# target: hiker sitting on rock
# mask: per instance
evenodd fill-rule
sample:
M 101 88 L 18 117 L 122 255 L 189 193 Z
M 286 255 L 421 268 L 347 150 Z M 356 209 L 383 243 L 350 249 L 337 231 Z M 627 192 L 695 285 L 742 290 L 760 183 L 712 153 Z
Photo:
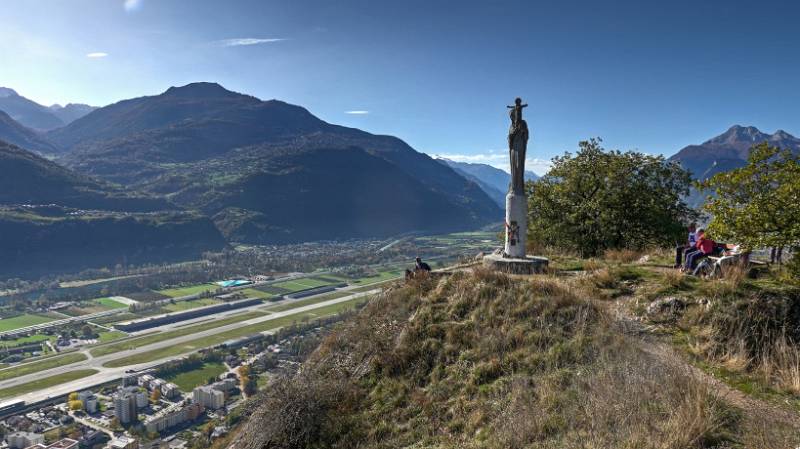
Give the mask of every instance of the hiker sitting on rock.
M 419 271 L 429 272 L 431 271 L 431 267 L 426 263 L 422 261 L 420 257 L 415 258 L 415 272 L 421 272 Z
M 426 263 L 422 261 L 420 257 L 415 258 L 415 266 L 413 270 L 407 269 L 405 271 L 405 279 L 408 280 L 413 279 L 417 277 L 423 278 L 428 275 L 431 271 L 431 267 Z

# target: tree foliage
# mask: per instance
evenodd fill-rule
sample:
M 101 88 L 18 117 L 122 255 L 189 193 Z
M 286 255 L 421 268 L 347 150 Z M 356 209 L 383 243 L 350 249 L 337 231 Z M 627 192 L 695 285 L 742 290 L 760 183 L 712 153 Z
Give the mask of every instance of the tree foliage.
M 752 147 L 746 166 L 716 175 L 700 184 L 700 188 L 709 189 L 715 194 L 707 198 L 704 209 L 713 216 L 709 229 L 719 238 L 732 241 L 751 249 L 776 246 L 795 246 L 800 244 L 800 157 L 787 150 L 771 147 L 765 142 Z
M 579 151 L 574 155 L 568 152 L 552 159 L 553 166 L 546 176 L 535 183 L 529 183 L 529 236 L 532 242 L 578 252 L 583 256 L 594 256 L 608 249 L 632 248 L 639 249 L 650 246 L 672 245 L 684 239 L 683 223 L 695 218 L 697 214 L 683 202 L 682 197 L 688 194 L 691 183 L 690 175 L 675 163 L 666 161 L 662 156 L 653 156 L 637 152 L 605 151 L 600 145 L 600 139 L 579 142 Z

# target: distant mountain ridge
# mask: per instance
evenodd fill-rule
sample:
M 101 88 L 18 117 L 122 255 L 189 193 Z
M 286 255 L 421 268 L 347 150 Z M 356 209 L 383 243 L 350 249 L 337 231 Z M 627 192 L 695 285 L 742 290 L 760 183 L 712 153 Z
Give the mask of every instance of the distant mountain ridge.
M 751 147 L 756 144 L 766 142 L 770 145 L 800 153 L 800 140 L 783 130 L 779 130 L 772 134 L 766 134 L 754 127 L 734 125 L 725 132 L 698 145 L 689 145 L 668 159 L 680 163 L 684 168 L 690 171 L 695 179 L 707 179 L 715 174 L 737 168 L 745 165 Z
M 85 104 L 68 103 L 65 107 L 58 104 L 51 105 L 49 108 L 53 114 L 57 116 L 65 125 L 69 124 L 78 119 L 88 114 L 98 108 Z
M 172 87 L 161 94 L 125 100 L 96 110 L 65 127 L 46 134 L 65 154 L 61 160 L 72 169 L 159 195 L 167 195 L 181 206 L 200 210 L 212 217 L 229 239 L 243 242 L 266 243 L 390 235 L 415 230 L 473 229 L 503 217 L 501 211 L 479 186 L 392 136 L 382 136 L 324 122 L 303 108 L 276 100 L 263 101 L 252 96 L 232 92 L 215 83 L 194 83 L 180 87 Z
M 205 251 L 222 249 L 225 243 L 220 233 L 208 217 L 178 209 L 164 199 L 133 193 L 77 173 L 19 147 L 0 141 L 0 247 L 4 256 L 0 259 L 0 277 L 35 276 L 56 272 L 72 272 L 91 267 L 113 266 L 119 263 L 137 263 L 196 259 Z
M 65 107 L 55 105 L 48 107 L 41 105 L 18 94 L 15 90 L 0 86 L 0 110 L 24 126 L 37 131 L 46 131 L 58 128 L 66 125 L 88 113 L 95 108 L 91 106 L 80 104 L 70 104 Z
M 446 158 L 439 158 L 437 160 L 447 165 L 455 170 L 465 177 L 477 183 L 501 208 L 505 208 L 505 197 L 508 191 L 511 178 L 509 173 L 487 164 L 460 162 L 453 161 Z M 525 170 L 525 179 L 535 181 L 540 177 L 533 172 Z
M 0 140 L 4 141 L 23 148 L 40 153 L 47 154 L 54 154 L 58 152 L 58 149 L 38 133 L 22 125 L 9 116 L 6 112 L 0 111 Z

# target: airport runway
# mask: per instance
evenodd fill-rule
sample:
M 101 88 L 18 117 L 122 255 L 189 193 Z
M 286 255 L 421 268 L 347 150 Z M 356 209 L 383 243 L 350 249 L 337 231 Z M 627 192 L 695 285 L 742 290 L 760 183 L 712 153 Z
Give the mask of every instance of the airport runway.
M 177 356 L 171 356 L 150 362 L 115 368 L 101 366 L 110 361 L 174 345 L 239 328 L 246 325 L 260 323 L 309 311 L 376 293 L 379 289 L 354 294 L 280 312 L 274 312 L 264 316 L 171 339 L 132 349 L 96 357 L 90 355 L 90 350 L 100 346 L 89 347 L 79 351 L 87 356 L 88 360 L 65 365 L 3 381 L 0 381 L 0 389 L 16 386 L 47 377 L 80 369 L 96 369 L 98 373 L 84 378 L 64 383 L 45 389 L 17 396 L 4 398 L 1 402 L 5 403 L 23 400 L 27 402 L 33 402 L 64 395 L 106 383 L 122 377 L 129 370 L 140 370 L 155 367 L 171 360 L 177 359 L 205 348 L 198 348 Z M 264 308 L 264 304 L 234 311 L 238 313 Z M 196 321 L 210 321 L 207 316 L 202 319 L 190 320 L 174 324 L 186 325 Z M 214 320 L 233 314 L 232 313 L 214 315 Z M 159 327 L 165 331 L 178 326 L 173 326 Z

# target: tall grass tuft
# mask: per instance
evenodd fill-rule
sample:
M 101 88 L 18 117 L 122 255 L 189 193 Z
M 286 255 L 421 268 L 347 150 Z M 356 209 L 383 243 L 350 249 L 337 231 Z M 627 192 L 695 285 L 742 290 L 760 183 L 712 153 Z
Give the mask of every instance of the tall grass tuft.
M 642 252 L 629 249 L 611 249 L 605 251 L 604 256 L 604 260 L 611 262 L 627 264 L 636 261 L 642 256 Z

